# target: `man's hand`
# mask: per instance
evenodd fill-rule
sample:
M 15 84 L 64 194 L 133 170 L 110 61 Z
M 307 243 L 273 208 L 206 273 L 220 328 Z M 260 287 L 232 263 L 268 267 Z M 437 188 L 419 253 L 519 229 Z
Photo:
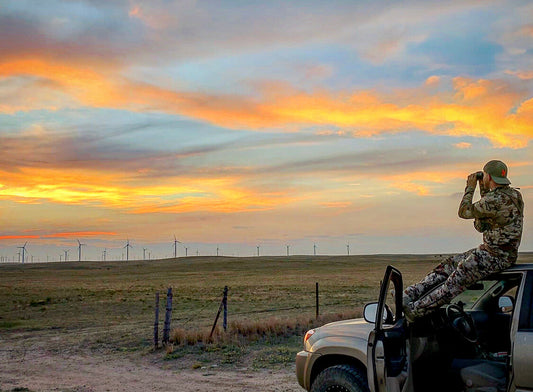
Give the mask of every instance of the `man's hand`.
M 477 182 L 477 172 L 475 172 L 471 174 L 467 177 L 467 186 L 471 187 L 476 188 Z

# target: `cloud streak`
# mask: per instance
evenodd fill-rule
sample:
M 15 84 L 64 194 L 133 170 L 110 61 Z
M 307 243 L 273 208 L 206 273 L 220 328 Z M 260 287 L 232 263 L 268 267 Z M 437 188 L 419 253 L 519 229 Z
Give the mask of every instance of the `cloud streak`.
M 422 196 L 433 196 L 435 189 L 465 176 L 472 165 L 451 163 L 447 157 L 457 144 L 436 148 L 394 148 L 367 150 L 356 152 L 333 152 L 316 157 L 312 153 L 287 159 L 282 163 L 250 162 L 246 165 L 227 162 L 225 166 L 199 166 L 188 159 L 200 157 L 208 160 L 212 154 L 236 154 L 259 148 L 275 148 L 282 145 L 307 151 L 309 145 L 339 141 L 348 137 L 343 134 L 333 133 L 274 135 L 260 139 L 245 137 L 233 142 L 181 148 L 176 151 L 156 151 L 140 147 L 128 147 L 115 142 L 111 135 L 122 135 L 123 129 L 110 129 L 106 138 L 106 132 L 78 133 L 51 131 L 42 127 L 34 127 L 20 134 L 0 136 L 0 199 L 13 201 L 23 204 L 57 204 L 108 208 L 132 214 L 170 214 L 200 212 L 228 213 L 269 210 L 307 200 L 336 209 L 348 206 L 347 193 L 334 191 L 329 194 L 330 202 L 321 200 L 326 187 L 340 187 L 345 184 L 374 182 L 373 188 L 381 191 L 405 191 Z M 295 187 L 295 179 L 305 179 L 308 185 Z M 133 128 L 145 130 L 145 123 Z M 463 142 L 458 147 L 472 146 Z M 472 91 L 470 95 L 475 96 L 480 92 Z M 277 179 L 274 185 L 271 178 Z M 510 162 L 512 168 L 516 162 Z
M 524 148 L 533 136 L 533 102 L 524 89 L 500 80 L 478 80 L 462 77 L 454 78 L 450 86 L 452 90 L 444 93 L 431 88 L 434 82 L 415 89 L 400 90 L 389 94 L 370 91 L 335 92 L 323 90 L 305 93 L 285 84 L 268 83 L 261 86 L 256 97 L 206 94 L 175 91 L 104 75 L 92 70 L 34 59 L 8 62 L 0 64 L 0 76 L 9 77 L 30 76 L 48 80 L 51 87 L 68 96 L 64 106 L 79 105 L 100 108 L 113 108 L 140 111 L 150 110 L 182 115 L 219 126 L 234 129 L 276 129 L 294 130 L 304 126 L 333 126 L 348 130 L 356 137 L 368 137 L 381 134 L 416 129 L 433 134 L 487 138 L 496 147 Z M 0 106 L 0 111 L 11 113 L 22 110 L 53 109 L 44 98 L 31 105 L 12 105 L 8 102 Z M 34 86 L 33 95 L 46 95 L 51 88 Z
M 116 236 L 118 234 L 114 232 L 96 231 L 81 231 L 79 232 L 64 232 L 47 234 L 33 235 L 4 235 L 0 236 L 0 240 L 15 239 L 50 239 L 73 238 L 100 237 Z

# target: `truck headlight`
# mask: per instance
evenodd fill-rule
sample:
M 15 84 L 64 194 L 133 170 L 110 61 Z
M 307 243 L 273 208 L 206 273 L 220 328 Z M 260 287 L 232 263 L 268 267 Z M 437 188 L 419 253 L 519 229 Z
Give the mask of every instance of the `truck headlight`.
M 307 331 L 304 337 L 304 343 L 306 343 L 311 336 L 316 332 L 314 331 L 316 330 L 312 329 L 308 331 Z

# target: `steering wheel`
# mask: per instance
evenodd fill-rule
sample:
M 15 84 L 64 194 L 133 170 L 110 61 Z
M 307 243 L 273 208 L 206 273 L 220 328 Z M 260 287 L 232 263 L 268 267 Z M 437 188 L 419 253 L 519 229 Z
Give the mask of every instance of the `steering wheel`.
M 473 318 L 468 314 L 464 311 L 462 307 L 456 304 L 449 304 L 445 309 L 446 316 L 453 330 L 459 334 L 463 338 L 467 341 L 473 343 L 477 343 L 478 339 L 478 334 Z

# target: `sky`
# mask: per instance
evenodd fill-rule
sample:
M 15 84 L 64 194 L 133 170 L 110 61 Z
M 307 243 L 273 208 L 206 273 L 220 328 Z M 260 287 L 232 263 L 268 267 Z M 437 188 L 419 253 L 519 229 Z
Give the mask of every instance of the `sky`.
M 0 261 L 19 261 L 23 244 L 28 261 L 78 260 L 78 240 L 83 244 L 81 260 L 113 260 L 172 257 L 176 238 L 177 256 L 217 254 L 238 256 L 304 254 L 458 253 L 478 245 L 482 240 L 471 222 L 456 216 L 468 174 L 482 169 L 487 160 L 500 159 L 507 163 L 512 185 L 520 188 L 526 207 L 521 251 L 533 251 L 533 116 L 533 3 L 529 1 L 192 1 L 48 1 L 0 1 Z

